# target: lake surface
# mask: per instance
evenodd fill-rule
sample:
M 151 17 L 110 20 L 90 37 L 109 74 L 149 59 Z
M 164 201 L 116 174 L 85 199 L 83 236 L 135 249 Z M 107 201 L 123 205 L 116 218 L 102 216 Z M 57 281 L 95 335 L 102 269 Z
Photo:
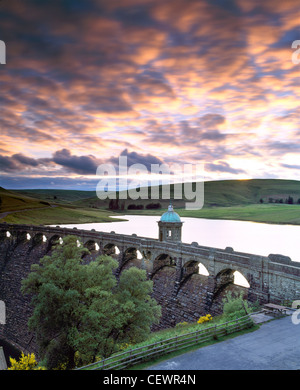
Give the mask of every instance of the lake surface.
M 184 223 L 182 229 L 182 242 L 187 243 L 196 242 L 200 245 L 213 247 L 223 249 L 230 247 L 237 251 L 266 256 L 270 254 L 281 254 L 289 257 L 294 261 L 300 261 L 300 226 L 290 225 L 280 225 L 250 222 L 246 221 L 220 220 L 215 220 L 195 218 L 188 218 L 182 217 L 181 219 Z M 125 215 L 116 218 L 123 218 L 127 220 L 123 222 L 97 223 L 60 225 L 64 227 L 83 229 L 89 230 L 93 229 L 100 231 L 109 232 L 114 231 L 117 233 L 130 235 L 134 233 L 140 236 L 152 238 L 158 238 L 158 223 L 160 216 L 149 216 Z

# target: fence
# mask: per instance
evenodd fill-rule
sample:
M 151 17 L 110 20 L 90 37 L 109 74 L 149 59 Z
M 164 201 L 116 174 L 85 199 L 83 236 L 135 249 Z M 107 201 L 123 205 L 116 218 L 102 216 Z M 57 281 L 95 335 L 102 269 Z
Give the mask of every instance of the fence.
M 253 326 L 253 322 L 249 315 L 220 324 L 213 325 L 209 327 L 192 332 L 177 336 L 151 344 L 113 355 L 100 361 L 76 369 L 79 370 L 121 370 L 139 363 L 147 361 L 172 352 L 187 348 L 193 345 L 199 344 L 245 329 L 249 328 Z

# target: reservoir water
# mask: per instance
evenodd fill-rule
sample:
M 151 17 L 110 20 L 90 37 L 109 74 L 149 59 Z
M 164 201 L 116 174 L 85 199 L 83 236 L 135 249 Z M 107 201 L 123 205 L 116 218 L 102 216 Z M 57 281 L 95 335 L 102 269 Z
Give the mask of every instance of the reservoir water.
M 281 225 L 229 220 L 217 220 L 194 218 L 189 218 L 181 217 L 183 223 L 182 232 L 182 242 L 187 243 L 196 242 L 200 245 L 213 247 L 223 249 L 230 247 L 237 251 L 266 256 L 270 254 L 279 254 L 288 256 L 294 261 L 300 261 L 300 226 L 294 225 Z M 66 227 L 90 230 L 109 232 L 113 231 L 122 234 L 136 234 L 143 237 L 158 238 L 158 227 L 157 222 L 161 218 L 158 216 L 150 216 L 124 215 L 116 218 L 123 218 L 127 221 L 118 222 L 60 225 Z

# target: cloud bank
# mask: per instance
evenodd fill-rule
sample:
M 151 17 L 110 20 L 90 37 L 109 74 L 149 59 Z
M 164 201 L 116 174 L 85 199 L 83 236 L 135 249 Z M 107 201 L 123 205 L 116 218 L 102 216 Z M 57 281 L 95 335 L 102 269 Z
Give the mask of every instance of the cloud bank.
M 4 1 L 0 3 L 1 16 L 0 39 L 5 41 L 7 49 L 7 64 L 1 67 L 1 121 L 0 158 L 1 186 L 22 179 L 23 184 L 51 187 L 55 176 L 68 187 L 71 179 L 81 183 L 92 180 L 99 163 L 110 161 L 115 162 L 119 155 L 128 155 L 128 161 L 195 163 L 199 160 L 205 164 L 207 179 L 271 177 L 300 179 L 298 166 L 300 123 L 300 102 L 299 66 L 291 61 L 293 40 L 300 39 L 299 16 L 300 7 L 298 0 L 230 0 L 226 2 L 219 0 L 130 0 L 42 1 L 30 0 L 25 3 L 17 0 L 13 2 Z

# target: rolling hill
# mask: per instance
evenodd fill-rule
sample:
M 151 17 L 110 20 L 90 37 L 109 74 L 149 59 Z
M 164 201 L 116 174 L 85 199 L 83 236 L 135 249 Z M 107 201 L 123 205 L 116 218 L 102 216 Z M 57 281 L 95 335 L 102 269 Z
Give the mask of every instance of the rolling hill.
M 294 200 L 295 204 L 300 197 L 300 181 L 292 180 L 266 179 L 253 179 L 251 180 L 237 180 L 209 181 L 204 183 L 204 207 L 228 207 L 232 206 L 256 204 L 260 203 L 261 198 L 265 204 L 269 202 L 269 198 L 272 198 L 274 203 L 282 199 L 282 204 L 290 195 Z M 167 208 L 170 199 L 150 200 L 152 199 L 141 199 L 135 200 L 128 199 L 119 201 L 119 206 L 125 202 L 124 210 L 131 204 L 141 205 L 145 206 L 150 203 L 161 203 L 162 208 Z M 96 196 L 92 197 L 78 200 L 74 204 L 81 206 L 87 206 L 101 208 L 109 208 L 109 200 L 101 200 Z M 170 197 L 175 207 L 180 208 L 184 207 L 186 199 L 181 200 L 173 199 L 174 195 L 173 186 L 171 186 Z M 162 192 L 162 186 L 159 186 L 160 195 Z M 150 198 L 150 190 L 149 195 Z
M 51 224 L 95 222 L 102 222 L 113 221 L 108 217 L 112 215 L 129 214 L 160 215 L 169 206 L 169 199 L 120 199 L 116 208 L 116 202 L 109 199 L 101 200 L 97 197 L 95 192 L 88 191 L 58 190 L 20 190 L 16 191 L 0 188 L 0 213 L 12 211 L 19 211 L 5 216 L 2 220 L 14 223 L 40 223 Z M 172 200 L 175 209 L 177 209 L 181 216 L 204 218 L 230 219 L 262 222 L 300 224 L 300 205 L 298 201 L 300 197 L 300 181 L 292 180 L 266 179 L 210 181 L 204 183 L 204 209 L 194 211 L 185 209 L 186 199 Z M 293 204 L 285 204 L 288 197 L 293 198 Z M 157 208 L 147 208 L 153 203 L 160 206 Z M 174 192 L 171 185 L 170 198 L 174 198 Z M 158 187 L 161 195 L 162 187 Z

